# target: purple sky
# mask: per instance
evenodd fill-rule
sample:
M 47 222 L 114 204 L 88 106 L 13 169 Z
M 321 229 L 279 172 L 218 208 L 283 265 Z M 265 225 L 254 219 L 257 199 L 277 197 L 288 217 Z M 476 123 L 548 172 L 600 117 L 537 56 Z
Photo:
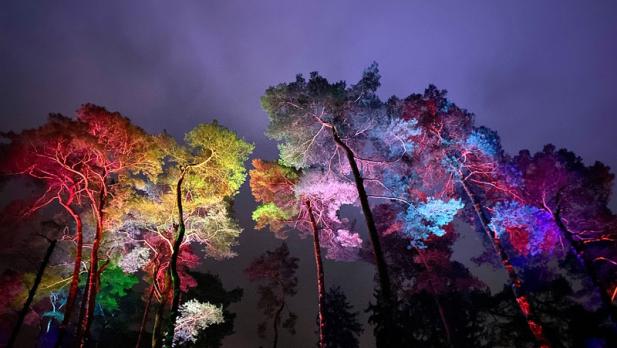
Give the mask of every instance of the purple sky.
M 166 130 L 178 137 L 198 123 L 217 119 L 256 145 L 256 157 L 273 158 L 276 149 L 263 135 L 268 119 L 259 106 L 259 98 L 267 86 L 293 79 L 296 73 L 318 70 L 329 79 L 355 81 L 367 65 L 377 60 L 383 76 L 380 94 L 384 97 L 421 92 L 429 82 L 449 90 L 452 101 L 476 113 L 478 124 L 497 129 L 508 152 L 526 148 L 536 151 L 549 142 L 575 151 L 589 163 L 599 160 L 617 169 L 617 116 L 614 105 L 617 100 L 617 1 L 512 1 L 498 5 L 496 1 L 389 1 L 387 5 L 377 1 L 224 1 L 178 1 L 173 4 L 150 1 L 147 5 L 124 1 L 108 1 L 101 5 L 48 1 L 36 6 L 30 1 L 3 1 L 0 5 L 0 130 L 17 130 L 42 124 L 48 111 L 69 114 L 84 102 L 92 102 L 123 113 L 151 132 Z M 226 347 L 255 346 L 255 295 L 240 273 L 252 257 L 277 244 L 266 232 L 254 232 L 249 217 L 254 205 L 245 186 L 237 204 L 238 216 L 246 228 L 238 249 L 240 257 L 224 263 L 207 263 L 210 270 L 220 273 L 226 285 L 245 287 L 245 300 L 237 308 L 236 335 L 226 340 Z M 302 316 L 296 338 L 284 337 L 283 345 L 307 346 L 314 341 L 313 269 L 309 241 L 299 242 L 292 238 L 291 250 L 301 258 L 301 289 L 294 304 Z M 327 263 L 327 283 L 343 285 L 358 309 L 363 309 L 371 293 L 371 266 L 357 264 L 351 265 Z M 364 345 L 370 346 L 368 329 Z

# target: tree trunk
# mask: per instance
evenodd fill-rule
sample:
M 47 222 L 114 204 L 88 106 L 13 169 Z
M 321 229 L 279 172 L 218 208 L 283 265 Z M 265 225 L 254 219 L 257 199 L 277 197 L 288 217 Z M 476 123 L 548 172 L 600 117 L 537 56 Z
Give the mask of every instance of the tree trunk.
M 446 336 L 447 343 L 449 347 L 454 347 L 452 341 L 450 328 L 446 317 L 445 312 L 433 285 L 431 280 L 429 280 L 429 285 L 432 291 L 432 297 L 437 307 L 440 317 Z M 432 271 L 425 258 L 422 252 L 419 248 L 415 248 L 422 261 L 427 271 L 432 274 Z
M 70 322 L 75 305 L 78 293 L 79 280 L 81 267 L 83 247 L 83 227 L 81 219 L 79 215 L 71 211 L 69 211 L 76 223 L 76 253 L 74 261 L 72 277 L 65 307 L 63 320 L 58 329 L 58 335 L 54 347 L 59 348 L 62 344 L 65 334 Z
M 97 288 L 100 273 L 98 270 L 98 261 L 99 263 L 98 253 L 103 235 L 103 217 L 104 195 L 104 189 L 100 190 L 96 218 L 96 229 L 90 256 L 90 270 L 88 274 L 88 278 L 84 295 L 85 307 L 78 336 L 79 347 L 84 348 L 89 335 L 90 327 L 92 323 L 92 318 L 96 302 Z
M 316 265 L 317 281 L 318 294 L 319 340 L 319 348 L 325 348 L 326 343 L 325 340 L 325 327 L 326 323 L 325 308 L 325 286 L 323 266 L 319 238 L 319 232 L 310 201 L 306 200 L 305 204 L 306 204 L 310 219 L 313 233 L 313 251 Z
M 357 165 L 353 151 L 340 138 L 335 128 L 332 126 L 332 131 L 334 142 L 344 150 L 349 163 L 352 170 L 362 209 L 371 241 L 375 257 L 381 290 L 381 295 L 387 305 L 392 306 L 393 302 L 391 285 L 387 267 L 382 248 L 381 243 L 370 207 L 367 194 L 363 183 L 363 179 Z
M 285 302 L 282 302 L 281 306 L 280 306 L 275 314 L 275 317 L 273 323 L 274 334 L 273 343 L 273 348 L 277 348 L 278 340 L 278 326 L 280 321 L 280 317 L 285 305 Z
M 383 326 L 384 330 L 377 339 L 377 347 L 387 347 L 398 346 L 397 340 L 400 336 L 400 333 L 396 333 L 395 325 L 396 321 L 395 318 L 396 308 L 395 301 L 392 294 L 392 289 L 385 258 L 383 253 L 380 239 L 369 204 L 368 196 L 364 187 L 363 179 L 360 172 L 353 152 L 347 144 L 341 140 L 335 128 L 331 127 L 334 140 L 344 151 L 350 165 L 359 197 L 373 249 L 381 291 L 379 293 L 386 312 L 386 321 Z
M 153 325 L 151 345 L 152 348 L 158 348 L 162 346 L 161 333 L 161 329 L 163 320 L 163 316 L 165 308 L 167 294 L 165 293 L 157 310 L 154 321 Z
M 182 244 L 185 233 L 185 229 L 182 204 L 182 184 L 185 172 L 184 170 L 181 176 L 177 183 L 177 195 L 178 217 L 179 221 L 177 226 L 178 234 L 174 243 L 173 250 L 171 257 L 169 269 L 171 275 L 173 296 L 167 326 L 167 330 L 165 334 L 164 347 L 172 348 L 176 322 L 179 312 L 178 314 L 180 295 L 180 280 L 177 268 L 177 262 L 181 244 Z
M 145 330 L 145 326 L 147 322 L 147 318 L 149 313 L 150 308 L 154 293 L 154 284 L 152 284 L 146 303 L 142 317 L 138 336 L 135 348 L 140 348 L 144 330 Z M 155 270 L 155 274 L 156 276 L 156 272 Z
M 40 265 L 38 270 L 33 284 L 30 290 L 27 298 L 21 310 L 18 315 L 17 321 L 7 344 L 7 348 L 12 348 L 14 345 L 22 325 L 26 316 L 30 310 L 31 305 L 46 268 L 48 264 L 52 254 L 56 246 L 57 242 L 56 240 L 51 240 L 48 247 L 45 255 Z
M 519 308 L 526 320 L 530 330 L 541 347 L 546 348 L 551 347 L 551 345 L 544 335 L 544 331 L 542 325 L 535 315 L 522 286 L 522 281 L 518 276 L 511 263 L 507 254 L 501 246 L 500 240 L 496 233 L 489 227 L 489 220 L 485 215 L 480 205 L 473 194 L 469 189 L 464 181 L 459 180 L 466 194 L 468 199 L 472 204 L 477 217 L 484 231 L 491 242 L 492 245 L 507 273 L 511 283 L 511 288 L 516 301 Z
M 610 315 L 613 321 L 617 320 L 617 307 L 613 305 L 611 298 L 601 285 L 597 272 L 591 260 L 587 258 L 584 252 L 584 246 L 580 241 L 573 238 L 572 233 L 565 224 L 561 216 L 560 207 L 554 212 L 550 212 L 562 234 L 570 245 L 574 255 L 579 263 L 583 266 L 587 274 L 590 278 L 594 286 L 599 291 L 601 299 L 603 305 Z

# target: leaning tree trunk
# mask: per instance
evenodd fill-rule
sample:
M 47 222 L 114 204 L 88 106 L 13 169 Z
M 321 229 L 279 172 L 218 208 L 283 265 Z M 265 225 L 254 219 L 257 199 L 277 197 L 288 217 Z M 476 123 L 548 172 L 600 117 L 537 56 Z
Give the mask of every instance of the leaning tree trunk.
M 344 150 L 352 171 L 359 197 L 363 213 L 365 217 L 367 227 L 375 256 L 382 297 L 389 306 L 393 304 L 391 284 L 385 259 L 382 249 L 381 243 L 370 207 L 367 194 L 364 186 L 363 179 L 360 172 L 353 152 L 347 144 L 341 140 L 335 128 L 332 126 L 332 131 L 334 142 Z
M 524 316 L 530 330 L 542 348 L 547 348 L 552 346 L 544 335 L 544 330 L 542 325 L 536 316 L 522 286 L 522 281 L 518 276 L 507 254 L 501 245 L 499 237 L 489 226 L 489 220 L 485 215 L 479 203 L 464 181 L 460 180 L 461 185 L 466 193 L 468 199 L 472 204 L 476 215 L 482 228 L 489 239 L 508 275 L 509 279 L 512 284 L 511 288 L 519 309 Z
M 50 241 L 45 255 L 40 265 L 38 270 L 33 284 L 30 290 L 27 298 L 23 306 L 18 315 L 17 321 L 7 344 L 7 348 L 13 347 L 25 318 L 29 311 L 35 295 L 49 261 L 58 241 L 54 239 Z
M 600 294 L 601 300 L 603 305 L 610 315 L 613 321 L 617 320 L 617 307 L 614 306 L 610 297 L 601 284 L 596 270 L 592 262 L 585 254 L 583 244 L 574 238 L 572 233 L 565 224 L 561 216 L 560 207 L 555 212 L 551 212 L 556 223 L 562 234 L 566 239 L 579 263 L 583 266 L 587 274 L 590 278 L 594 287 L 596 287 Z
M 81 219 L 79 215 L 70 210 L 69 212 L 72 216 L 76 224 L 76 252 L 74 260 L 72 277 L 65 307 L 63 320 L 58 329 L 58 335 L 54 347 L 58 348 L 61 346 L 73 313 L 78 293 L 79 279 L 81 267 L 83 247 L 83 227 Z
M 178 217 L 179 221 L 177 226 L 178 234 L 174 243 L 173 250 L 171 257 L 169 269 L 171 275 L 173 296 L 167 326 L 167 331 L 165 332 L 164 347 L 168 348 L 172 348 L 176 322 L 178 316 L 180 295 L 180 278 L 177 269 L 177 262 L 180 249 L 185 233 L 185 228 L 183 215 L 182 196 L 182 184 L 184 179 L 185 171 L 183 171 L 177 183 L 177 194 Z
M 99 200 L 96 215 L 96 229 L 91 251 L 90 262 L 90 269 L 83 300 L 85 305 L 81 322 L 81 326 L 78 332 L 78 343 L 80 348 L 85 347 L 88 338 L 96 303 L 97 287 L 100 275 L 98 264 L 99 260 L 98 254 L 103 236 L 103 208 L 105 201 L 104 189 L 101 189 L 99 196 Z
M 338 146 L 344 150 L 352 171 L 359 198 L 374 252 L 380 286 L 380 296 L 385 308 L 386 317 L 386 321 L 383 325 L 384 329 L 377 339 L 377 347 L 387 347 L 398 346 L 397 340 L 400 338 L 400 333 L 396 333 L 396 326 L 395 313 L 396 305 L 392 293 L 392 289 L 385 258 L 383 253 L 380 239 L 370 207 L 367 194 L 364 185 L 362 177 L 353 152 L 349 146 L 341 140 L 335 128 L 331 128 L 334 140 Z
M 319 348 L 325 348 L 326 343 L 325 340 L 325 328 L 326 324 L 325 307 L 325 286 L 324 275 L 319 236 L 319 232 L 310 201 L 305 201 L 310 219 L 313 235 L 313 251 L 316 265 L 317 281 L 318 294 L 319 328 Z

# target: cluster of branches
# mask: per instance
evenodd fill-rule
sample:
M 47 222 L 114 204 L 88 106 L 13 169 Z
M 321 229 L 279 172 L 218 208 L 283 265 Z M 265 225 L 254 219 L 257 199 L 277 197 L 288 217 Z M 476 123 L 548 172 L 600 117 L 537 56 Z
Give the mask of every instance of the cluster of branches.
M 92 345 L 91 327 L 97 315 L 102 329 L 107 324 L 106 315 L 116 315 L 119 300 L 136 284 L 140 275 L 146 284 L 143 295 L 145 305 L 136 346 L 141 346 L 153 301 L 158 304 L 152 334 L 152 347 L 169 346 L 196 341 L 201 330 L 224 321 L 223 304 L 181 299 L 181 295 L 198 284 L 188 272 L 198 266 L 205 257 L 222 259 L 234 256 L 232 249 L 241 231 L 231 214 L 232 200 L 247 176 L 244 164 L 254 147 L 216 123 L 199 125 L 186 134 L 184 144 L 180 144 L 167 134 L 151 135 L 120 114 L 87 103 L 77 111 L 75 118 L 52 114 L 43 126 L 18 133 L 7 133 L 0 168 L 5 178 L 17 187 L 32 186 L 32 194 L 6 205 L 3 216 L 17 217 L 9 226 L 22 226 L 39 218 L 53 217 L 62 230 L 45 236 L 50 240 L 50 248 L 36 274 L 35 280 L 7 344 L 13 346 L 25 317 L 32 314 L 30 307 L 37 302 L 39 320 L 48 320 L 47 330 L 56 329 L 55 347 Z M 20 289 L 30 284 L 24 277 L 10 277 L 9 273 L 3 287 L 15 289 L 6 301 L 20 303 Z M 61 253 L 53 250 L 56 244 L 61 245 Z M 36 243 L 29 242 L 28 246 L 33 249 Z
M 565 337 L 542 304 L 553 291 L 570 300 L 568 308 L 595 315 L 601 327 L 612 333 L 600 338 L 614 343 L 616 312 L 614 302 L 617 295 L 616 256 L 617 218 L 608 207 L 614 176 L 605 165 L 598 163 L 588 166 L 572 152 L 549 145 L 535 155 L 525 150 L 514 156 L 504 153 L 497 132 L 474 124 L 473 115 L 448 100 L 444 91 L 430 85 L 424 93 L 411 95 L 403 99 L 392 97 L 384 103 L 376 94 L 381 78 L 374 63 L 356 84 L 349 86 L 344 82 L 331 83 L 317 73 L 269 88 L 261 100 L 270 120 L 267 135 L 279 143 L 279 161 L 254 160 L 250 181 L 253 195 L 260 204 L 252 215 L 259 229 L 268 227 L 278 238 L 285 238 L 289 231 L 296 231 L 302 236 L 312 236 L 316 270 L 320 347 L 326 347 L 325 283 L 321 249 L 326 250 L 326 257 L 336 260 L 365 260 L 376 264 L 378 285 L 376 305 L 372 306 L 378 347 L 404 346 L 427 339 L 426 326 L 414 331 L 409 310 L 415 310 L 416 320 L 420 304 L 411 301 L 427 294 L 432 299 L 442 328 L 440 341 L 449 346 L 463 345 L 461 335 L 474 340 L 475 347 L 488 344 L 469 331 L 471 323 L 485 317 L 476 313 L 474 319 L 459 313 L 449 313 L 442 305 L 456 295 L 470 305 L 495 311 L 484 304 L 497 300 L 488 294 L 487 286 L 470 274 L 464 265 L 452 260 L 452 246 L 461 231 L 477 231 L 487 250 L 474 261 L 492 264 L 507 276 L 511 301 L 502 315 L 508 317 L 513 308 L 521 337 L 543 347 L 570 345 L 573 335 Z M 343 206 L 359 206 L 364 217 L 370 243 L 363 241 L 352 222 L 342 217 L 341 210 Z M 451 328 L 449 316 L 458 318 L 459 327 Z M 589 339 L 597 333 L 588 331 Z

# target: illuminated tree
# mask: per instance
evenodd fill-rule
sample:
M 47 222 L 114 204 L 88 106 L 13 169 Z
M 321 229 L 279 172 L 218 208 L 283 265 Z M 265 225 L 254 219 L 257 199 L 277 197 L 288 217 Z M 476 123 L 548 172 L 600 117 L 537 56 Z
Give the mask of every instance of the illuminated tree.
M 199 125 L 185 136 L 187 147 L 169 146 L 166 158 L 168 162 L 165 174 L 159 184 L 158 201 L 139 206 L 139 213 L 147 219 L 138 219 L 145 222 L 159 235 L 170 242 L 171 251 L 167 267 L 171 280 L 171 300 L 170 313 L 164 343 L 167 347 L 172 345 L 175 325 L 178 315 L 180 294 L 182 287 L 182 281 L 177 267 L 183 245 L 193 242 L 203 245 L 207 256 L 222 258 L 234 255 L 230 248 L 241 231 L 230 216 L 230 201 L 246 178 L 246 171 L 243 164 L 254 147 L 239 138 L 232 132 L 215 123 Z M 160 231 L 172 232 L 174 239 L 168 240 Z
M 256 201 L 263 203 L 253 212 L 253 218 L 257 223 L 258 230 L 267 226 L 280 238 L 286 238 L 287 230 L 297 230 L 302 238 L 311 233 L 313 242 L 313 251 L 316 267 L 318 302 L 319 346 L 326 347 L 325 330 L 327 326 L 325 312 L 325 284 L 321 248 L 325 247 L 328 251 L 328 257 L 336 259 L 350 258 L 358 250 L 362 242 L 358 234 L 349 232 L 344 223 L 337 215 L 342 204 L 353 204 L 357 199 L 357 192 L 354 186 L 346 182 L 340 181 L 334 176 L 306 169 L 300 172 L 277 163 L 253 160 L 254 169 L 250 173 L 251 188 Z
M 324 170 L 326 174 L 344 178 L 349 174 L 356 188 L 371 240 L 381 288 L 381 293 L 387 303 L 392 301 L 388 271 L 381 248 L 381 243 L 376 229 L 365 186 L 365 179 L 358 164 L 369 163 L 368 158 L 363 158 L 370 140 L 367 130 L 373 126 L 373 115 L 384 111 L 384 107 L 374 92 L 379 86 L 379 74 L 376 65 L 372 65 L 357 84 L 348 88 L 344 82 L 330 83 L 315 72 L 311 74 L 308 81 L 298 74 L 295 82 L 270 87 L 262 98 L 262 105 L 271 120 L 266 134 L 271 138 L 280 142 L 279 147 L 281 160 L 283 164 L 298 168 L 318 167 Z
M 63 323 L 60 327 L 60 339 L 70 321 L 74 308 L 78 292 L 78 284 L 82 261 L 83 235 L 83 225 L 80 212 L 85 209 L 86 191 L 88 187 L 88 181 L 83 175 L 82 170 L 91 160 L 92 139 L 86 133 L 83 124 L 69 118 L 55 114 L 50 116 L 47 122 L 42 126 L 36 129 L 26 130 L 18 134 L 12 133 L 4 134 L 10 141 L 5 150 L 6 155 L 2 163 L 2 170 L 3 174 L 26 175 L 43 184 L 44 188 L 43 193 L 32 201 L 22 205 L 18 216 L 28 216 L 55 202 L 61 206 L 73 220 L 75 225 L 74 229 L 75 251 L 72 275 L 68 293 L 67 302 L 65 306 Z
M 178 317 L 175 325 L 174 340 L 174 344 L 177 344 L 187 342 L 195 342 L 199 332 L 214 324 L 219 324 L 224 321 L 222 309 L 207 302 L 206 303 L 202 303 L 195 300 L 189 300 L 181 305 L 179 309 L 180 313 Z
M 499 236 L 490 226 L 490 209 L 500 201 L 518 199 L 516 177 L 503 165 L 503 153 L 496 133 L 484 127 L 473 127 L 473 115 L 455 105 L 446 99 L 445 91 L 440 91 L 432 85 L 422 94 L 414 94 L 404 100 L 392 99 L 391 106 L 403 120 L 415 120 L 419 132 L 409 140 L 415 144 L 412 160 L 414 167 L 414 182 L 410 185 L 412 190 L 417 190 L 417 195 L 449 202 L 453 199 L 459 199 L 467 206 L 463 211 L 466 218 L 477 226 L 499 258 L 511 281 L 513 293 L 521 311 L 527 319 L 529 328 L 541 345 L 550 346 L 543 333 L 543 329 L 530 305 L 521 280 L 511 263 L 510 258 L 500 243 Z
M 617 283 L 614 270 L 617 258 L 615 251 L 615 242 L 617 235 L 617 219 L 607 207 L 614 178 L 607 167 L 598 162 L 590 166 L 586 166 L 580 157 L 564 149 L 556 150 L 554 146 L 548 144 L 542 151 L 532 155 L 527 151 L 521 151 L 511 162 L 519 171 L 521 179 L 520 194 L 528 204 L 543 215 L 545 220 L 550 220 L 558 238 L 564 238 L 577 261 L 583 268 L 598 291 L 604 308 L 610 311 L 613 318 L 617 318 L 617 313 L 613 302 L 617 294 Z
M 272 251 L 268 251 L 252 261 L 253 262 L 244 270 L 250 281 L 260 283 L 258 290 L 260 297 L 258 305 L 267 317 L 272 319 L 273 335 L 273 348 L 276 348 L 278 343 L 279 327 L 283 318 L 283 313 L 287 306 L 287 298 L 296 294 L 298 281 L 296 275 L 298 259 L 290 255 L 287 245 L 283 242 L 281 246 Z M 287 329 L 293 334 L 295 334 L 295 325 L 296 315 L 287 307 L 288 317 L 282 324 L 283 328 Z M 259 324 L 258 330 L 261 338 L 265 336 L 267 322 L 265 321 Z

